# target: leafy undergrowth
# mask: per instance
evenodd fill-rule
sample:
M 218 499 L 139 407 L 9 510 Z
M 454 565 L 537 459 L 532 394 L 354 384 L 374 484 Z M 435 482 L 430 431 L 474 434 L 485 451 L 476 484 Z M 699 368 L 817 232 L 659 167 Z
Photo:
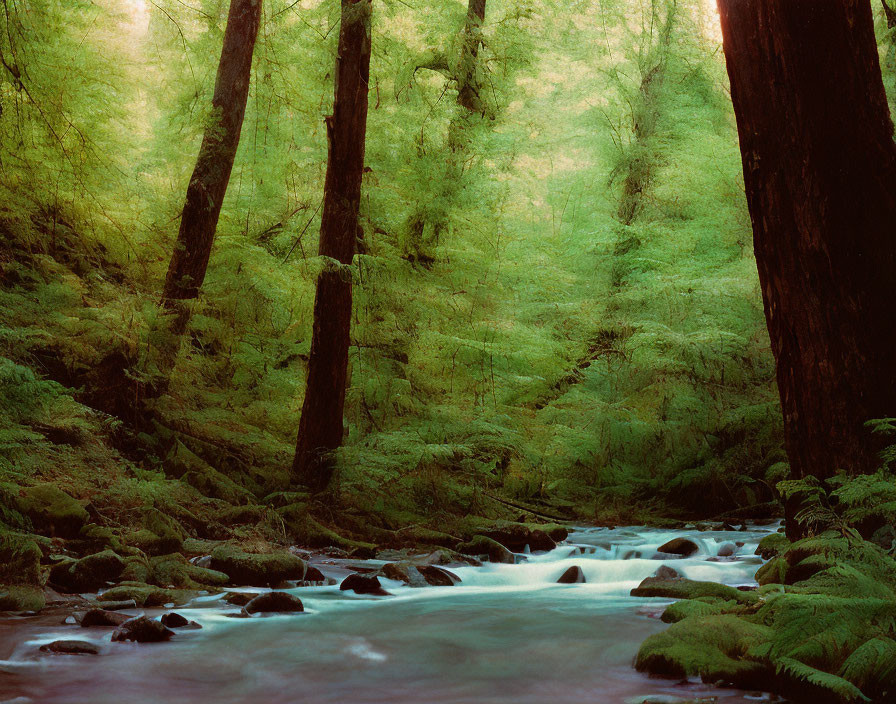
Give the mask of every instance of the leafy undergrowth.
M 721 682 L 745 688 L 773 689 L 798 702 L 829 702 L 833 704 L 880 703 L 891 702 L 896 694 L 896 548 L 892 526 L 896 523 L 894 476 L 883 470 L 876 475 L 847 479 L 839 476 L 824 486 L 813 481 L 784 483 L 783 491 L 801 491 L 806 505 L 799 519 L 813 524 L 819 533 L 790 544 L 781 534 L 768 537 L 760 544 L 759 553 L 772 558 L 757 571 L 758 600 L 750 605 L 710 596 L 669 606 L 663 619 L 674 623 L 668 630 L 649 638 L 641 647 L 636 665 L 639 670 L 670 676 L 697 675 L 710 682 Z M 872 538 L 867 541 L 850 523 L 861 522 Z

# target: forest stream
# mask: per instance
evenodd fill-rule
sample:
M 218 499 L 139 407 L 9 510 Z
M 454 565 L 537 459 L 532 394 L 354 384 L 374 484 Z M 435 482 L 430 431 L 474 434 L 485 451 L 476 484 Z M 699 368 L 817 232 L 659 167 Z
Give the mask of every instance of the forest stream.
M 110 629 L 89 629 L 48 621 L 48 617 L 0 620 L 0 700 L 51 704 L 106 703 L 151 704 L 341 702 L 489 704 L 619 704 L 704 701 L 734 704 L 769 700 L 769 695 L 713 687 L 693 678 L 687 682 L 650 678 L 634 671 L 632 663 L 641 641 L 668 626 L 658 620 L 669 600 L 633 598 L 628 593 L 665 563 L 687 578 L 749 588 L 761 559 L 754 554 L 759 539 L 778 528 L 775 523 L 737 531 L 672 531 L 641 527 L 605 528 L 579 527 L 552 552 L 517 555 L 517 563 L 449 567 L 462 581 L 454 587 L 410 588 L 399 582 L 380 579 L 391 596 L 362 596 L 339 590 L 338 582 L 350 572 L 384 565 L 378 560 L 354 561 L 317 557 L 311 563 L 338 584 L 290 590 L 304 602 L 305 613 L 229 618 L 240 610 L 215 596 L 203 596 L 177 611 L 202 625 L 202 630 L 179 631 L 171 642 L 158 644 L 112 643 Z M 75 638 L 99 645 L 100 657 L 45 654 L 38 650 L 43 643 Z M 675 537 L 690 537 L 701 549 L 689 558 L 659 562 L 656 548 Z M 585 583 L 557 584 L 559 577 L 574 566 L 580 567 Z M 155 616 L 165 609 L 148 609 Z

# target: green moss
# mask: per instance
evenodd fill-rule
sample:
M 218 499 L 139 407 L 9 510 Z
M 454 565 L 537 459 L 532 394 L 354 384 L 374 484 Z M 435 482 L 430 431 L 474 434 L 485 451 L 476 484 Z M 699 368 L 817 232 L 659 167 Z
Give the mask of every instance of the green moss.
M 0 611 L 11 611 L 15 612 L 24 611 L 39 611 L 43 609 L 45 605 L 45 597 L 43 592 L 40 588 L 29 586 L 0 586 Z
M 642 597 L 658 597 L 670 599 L 694 599 L 702 597 L 712 597 L 744 604 L 748 604 L 756 602 L 758 598 L 756 593 L 741 591 L 729 586 L 713 582 L 707 582 L 684 579 L 667 579 L 652 577 L 646 579 L 636 588 L 631 591 L 631 596 Z
M 126 567 L 126 561 L 110 549 L 76 560 L 62 560 L 51 569 L 50 576 L 50 581 L 53 586 L 63 591 L 70 592 L 84 592 L 96 590 L 119 578 Z
M 36 542 L 28 537 L 23 535 L 10 533 L 0 533 L 0 584 L 13 585 L 41 585 L 41 564 L 42 553 Z
M 161 588 L 156 586 L 137 582 L 130 582 L 120 584 L 105 591 L 97 597 L 99 602 L 106 602 L 125 601 L 133 599 L 138 606 L 145 607 L 156 607 L 171 603 L 178 605 L 183 605 L 195 598 L 198 594 L 195 590 L 172 589 Z
M 62 537 L 77 537 L 81 529 L 88 521 L 89 515 L 82 504 L 52 484 L 41 484 L 23 489 L 18 499 L 18 510 L 30 519 L 36 528 Z
M 199 589 L 211 586 L 222 586 L 229 582 L 229 576 L 222 572 L 193 565 L 182 554 L 170 554 L 152 559 L 148 582 L 158 586 L 186 589 Z
M 743 605 L 733 600 L 725 600 L 713 597 L 698 597 L 698 598 L 678 601 L 668 606 L 662 615 L 661 620 L 666 623 L 676 623 L 686 618 L 726 614 L 736 614 L 743 611 Z
M 786 579 L 787 567 L 787 562 L 780 556 L 775 556 L 759 568 L 755 575 L 755 579 L 759 585 L 784 584 Z
M 766 665 L 748 657 L 750 650 L 769 639 L 771 630 L 765 626 L 754 624 L 730 614 L 689 618 L 674 624 L 664 631 L 648 638 L 640 648 L 635 665 L 638 671 L 673 677 L 699 676 L 705 681 L 714 683 L 720 681 L 744 688 L 766 688 L 769 683 L 769 670 Z
M 768 560 L 786 550 L 790 546 L 790 542 L 783 533 L 773 533 L 766 536 L 759 542 L 756 553 L 764 559 Z
M 247 553 L 231 545 L 220 545 L 211 552 L 211 569 L 227 574 L 231 584 L 257 586 L 274 585 L 287 580 L 303 580 L 306 570 L 306 563 L 296 556 L 286 551 L 265 554 Z

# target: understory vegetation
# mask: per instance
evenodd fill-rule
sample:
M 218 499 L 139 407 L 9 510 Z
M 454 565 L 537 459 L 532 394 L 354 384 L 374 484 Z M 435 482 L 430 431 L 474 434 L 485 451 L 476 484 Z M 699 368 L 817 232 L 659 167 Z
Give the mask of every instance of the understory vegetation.
M 141 14 L 111 0 L 95 10 L 49 2 L 6 17 L 3 52 L 22 68 L 3 73 L 3 202 L 2 472 L 10 486 L 50 480 L 100 508 L 115 526 L 146 505 L 205 521 L 211 501 L 257 506 L 270 529 L 304 539 L 306 514 L 327 522 L 334 509 L 359 517 L 348 532 L 429 523 L 469 514 L 504 515 L 507 501 L 542 506 L 544 513 L 611 521 L 663 515 L 702 517 L 710 499 L 717 513 L 774 500 L 774 482 L 784 474 L 779 415 L 743 200 L 735 130 L 726 97 L 724 73 L 702 9 L 659 3 L 636 10 L 623 2 L 568 8 L 550 3 L 490 5 L 481 60 L 486 99 L 481 115 L 456 106 L 451 71 L 465 8 L 459 3 L 417 10 L 386 3 L 375 20 L 372 92 L 362 215 L 363 245 L 351 272 L 356 288 L 344 441 L 330 503 L 315 508 L 293 491 L 288 473 L 310 341 L 317 226 L 326 148 L 322 117 L 328 110 L 335 10 L 329 2 L 266 6 L 244 131 L 207 278 L 166 395 L 144 402 L 140 395 L 156 373 L 149 350 L 160 329 L 157 299 L 206 105 L 226 6 L 214 0 L 194 9 L 172 2 Z
M 662 619 L 675 625 L 645 641 L 638 656 L 637 669 L 673 676 L 698 675 L 708 682 L 722 681 L 746 688 L 774 689 L 798 701 L 843 702 L 886 702 L 892 699 L 896 682 L 896 505 L 896 479 L 888 467 L 876 474 L 857 478 L 835 477 L 822 486 L 816 481 L 782 482 L 784 493 L 801 493 L 805 505 L 800 518 L 812 524 L 813 535 L 791 543 L 779 532 L 762 540 L 758 550 L 767 561 L 755 575 L 760 587 L 757 591 L 715 595 L 693 585 L 693 598 L 669 606 Z

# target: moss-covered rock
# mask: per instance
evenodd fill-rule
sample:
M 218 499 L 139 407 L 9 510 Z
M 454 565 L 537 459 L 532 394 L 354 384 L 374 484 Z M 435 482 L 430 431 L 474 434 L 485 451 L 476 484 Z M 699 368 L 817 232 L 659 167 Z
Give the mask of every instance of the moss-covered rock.
M 636 670 L 671 677 L 699 676 L 706 682 L 722 682 L 743 688 L 766 688 L 769 683 L 770 672 L 766 665 L 748 657 L 750 649 L 768 640 L 771 629 L 731 615 L 711 616 L 688 618 L 672 625 L 666 630 L 650 637 L 641 646 L 636 661 Z
M 514 556 L 508 549 L 498 542 L 484 535 L 478 535 L 468 542 L 458 544 L 456 549 L 460 553 L 473 556 L 479 558 L 486 557 L 490 562 L 512 564 L 515 562 Z
M 184 539 L 184 533 L 182 528 L 174 519 L 155 508 L 146 508 L 143 513 L 142 521 L 143 527 L 129 534 L 126 539 L 129 544 L 139 548 L 144 552 L 150 555 L 165 555 L 181 551 Z
M 284 581 L 291 580 L 300 581 L 304 579 L 307 567 L 304 561 L 291 553 L 284 551 L 262 554 L 247 553 L 231 545 L 226 544 L 217 546 L 211 555 L 211 568 L 229 576 L 230 583 L 235 585 L 272 586 Z
M 62 537 L 75 538 L 89 519 L 89 515 L 83 505 L 53 484 L 40 484 L 22 490 L 17 499 L 19 511 L 30 519 L 37 530 Z
M 140 607 L 156 607 L 171 603 L 179 606 L 187 603 L 197 596 L 197 592 L 193 590 L 167 589 L 143 583 L 133 582 L 120 584 L 105 591 L 97 597 L 99 602 L 112 602 L 132 600 Z
M 41 564 L 42 553 L 36 541 L 24 535 L 9 533 L 0 534 L 0 584 L 40 586 L 41 582 Z
M 695 599 L 680 600 L 667 607 L 660 619 L 666 623 L 676 623 L 692 616 L 697 617 L 743 612 L 743 605 L 733 600 L 725 600 L 714 597 L 699 597 Z
M 223 508 L 216 512 L 214 516 L 216 520 L 226 526 L 243 525 L 250 525 L 259 523 L 263 521 L 268 510 L 265 506 L 250 504 L 241 506 L 228 506 Z
M 119 578 L 126 566 L 125 560 L 111 550 L 107 550 L 76 560 L 63 560 L 54 565 L 50 573 L 50 584 L 61 591 L 68 593 L 77 593 L 93 591 L 102 587 Z
M 558 525 L 547 526 L 539 524 L 519 523 L 502 521 L 480 531 L 479 534 L 494 540 L 510 550 L 516 552 L 523 552 L 527 547 L 533 551 L 548 551 L 554 549 L 557 541 L 549 534 L 548 529 L 561 540 L 566 538 L 567 534 L 565 529 Z
M 108 548 L 120 554 L 124 552 L 125 548 L 118 535 L 110 528 L 91 523 L 81 528 L 77 539 L 67 542 L 67 548 L 81 554 L 92 554 Z
M 222 572 L 193 565 L 182 554 L 176 553 L 153 558 L 150 563 L 150 576 L 149 583 L 159 586 L 183 589 L 199 589 L 209 586 L 221 586 L 227 584 L 230 579 L 228 575 Z
M 711 582 L 696 581 L 682 578 L 676 579 L 668 579 L 661 577 L 649 577 L 642 581 L 639 586 L 631 591 L 631 596 L 640 597 L 659 597 L 669 599 L 696 599 L 702 597 L 709 597 L 741 603 L 754 603 L 758 598 L 754 592 L 744 592 L 727 585 Z
M 26 585 L 11 585 L 9 586 L 0 586 L 0 611 L 11 611 L 15 612 L 30 611 L 39 611 L 43 609 L 45 605 L 45 597 L 42 589 L 38 587 Z
M 776 556 L 787 549 L 790 545 L 790 541 L 782 533 L 773 533 L 764 537 L 759 543 L 755 553 L 756 555 L 760 555 L 763 559 L 768 560 Z

